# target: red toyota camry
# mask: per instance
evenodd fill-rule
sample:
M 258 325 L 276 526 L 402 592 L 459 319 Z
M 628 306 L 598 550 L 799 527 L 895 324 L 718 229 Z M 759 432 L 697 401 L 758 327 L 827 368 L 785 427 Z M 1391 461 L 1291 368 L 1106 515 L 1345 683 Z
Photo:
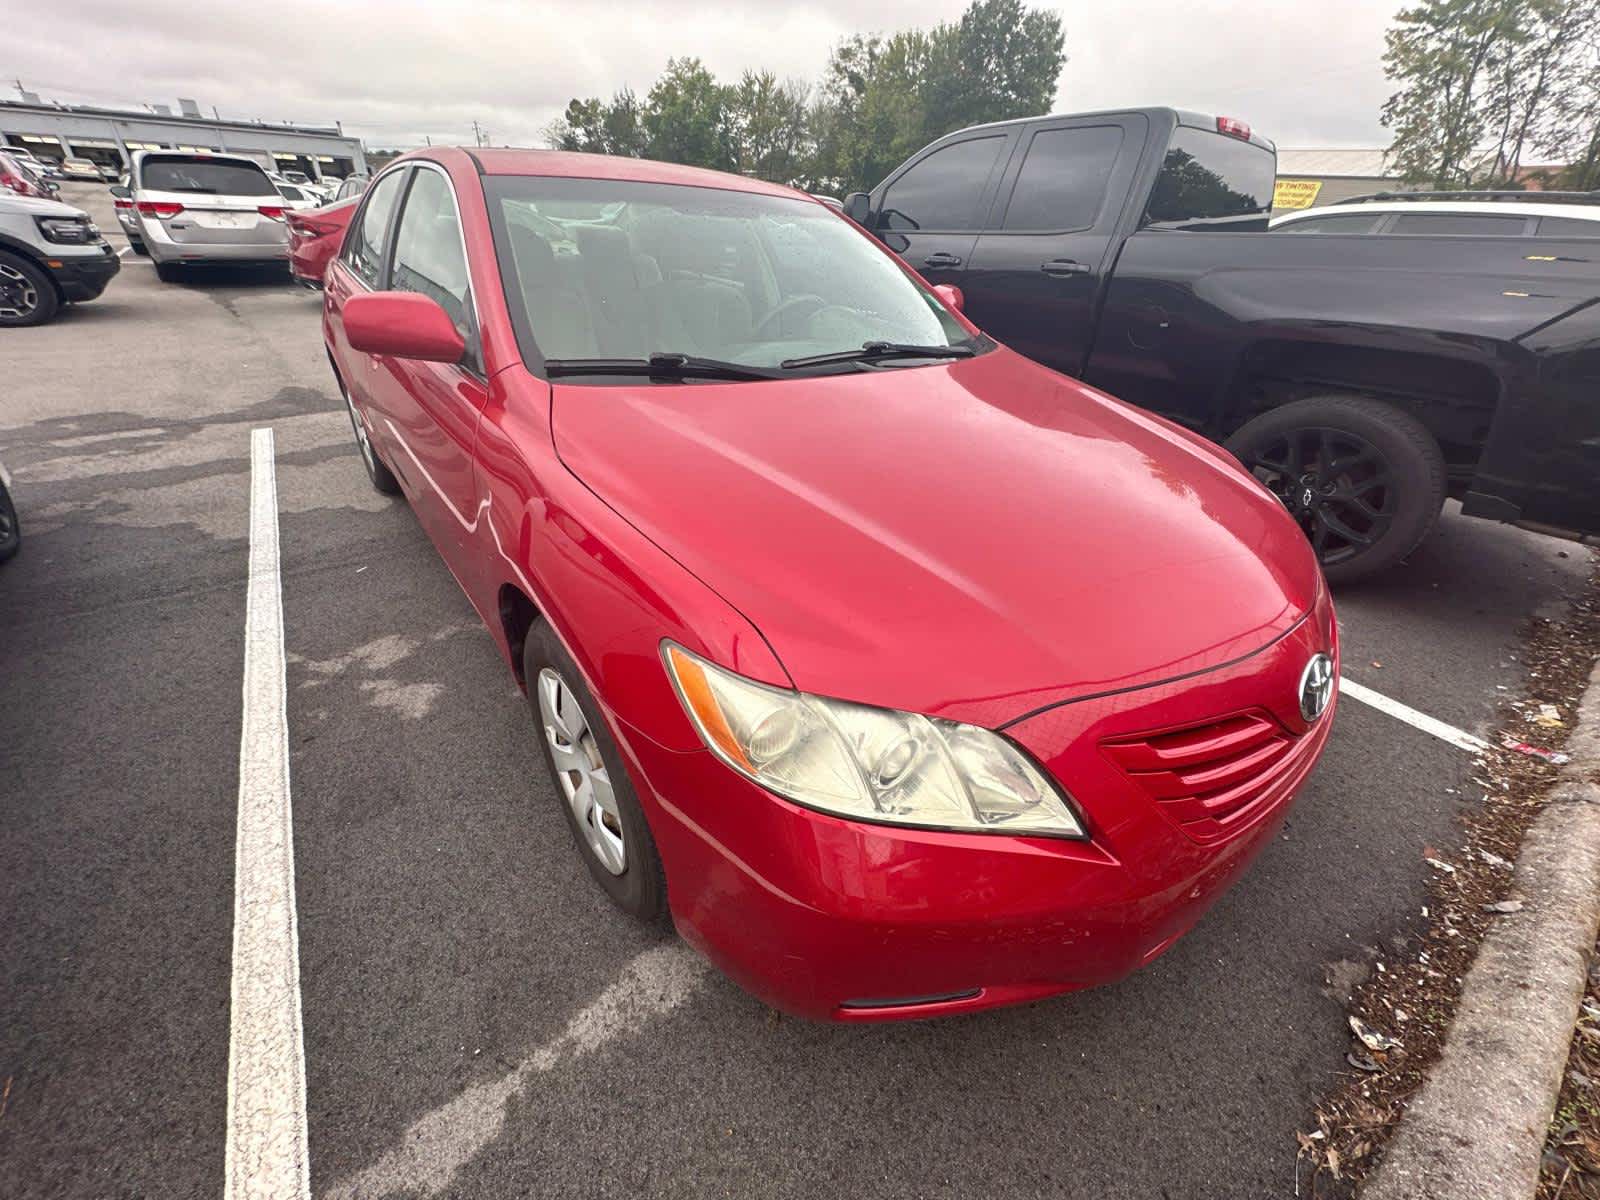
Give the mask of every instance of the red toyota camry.
M 1329 736 L 1338 665 L 1334 611 L 1309 545 L 1280 505 L 1214 445 L 1026 360 L 983 335 L 900 261 L 813 197 L 750 179 L 649 162 L 550 152 L 434 149 L 398 160 L 373 182 L 326 277 L 325 336 L 365 465 L 379 491 L 405 494 L 524 686 L 565 817 L 594 880 L 629 914 L 671 918 L 686 939 L 757 996 L 798 1015 L 849 1020 L 922 1017 L 976 1009 L 1112 981 L 1154 958 L 1186 931 L 1271 838 Z

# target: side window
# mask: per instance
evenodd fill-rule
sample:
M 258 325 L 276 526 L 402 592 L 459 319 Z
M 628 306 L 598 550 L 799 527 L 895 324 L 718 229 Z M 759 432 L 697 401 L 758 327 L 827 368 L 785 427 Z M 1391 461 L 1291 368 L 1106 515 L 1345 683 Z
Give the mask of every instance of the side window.
M 465 340 L 471 341 L 472 325 L 469 313 L 469 275 L 463 247 L 459 220 L 450 184 L 440 172 L 420 167 L 415 173 L 395 235 L 395 248 L 389 286 L 395 290 L 422 293 L 441 305 Z
M 345 248 L 344 259 L 354 273 L 371 287 L 377 287 L 384 253 L 384 239 L 406 171 L 395 171 L 379 182 L 365 202 Z
M 881 205 L 880 224 L 881 231 L 966 231 L 978 229 L 982 220 L 977 207 L 1006 139 L 1003 135 L 962 141 L 939 149 L 910 168 L 890 186 Z
M 1523 216 L 1435 213 L 1402 213 L 1397 216 L 1389 232 L 1398 235 L 1463 236 L 1521 236 L 1528 221 Z
M 1538 236 L 1558 238 L 1591 238 L 1600 237 L 1600 220 L 1588 220 L 1584 219 L 1546 216 L 1539 219 Z
M 1111 125 L 1041 130 L 1033 134 L 1000 228 L 1011 231 L 1066 231 L 1087 229 L 1095 225 L 1124 136 L 1120 126 Z
M 1284 223 L 1273 231 L 1280 233 L 1315 234 L 1371 234 L 1386 216 L 1382 213 L 1366 213 L 1362 214 L 1348 214 L 1320 217 L 1311 217 Z

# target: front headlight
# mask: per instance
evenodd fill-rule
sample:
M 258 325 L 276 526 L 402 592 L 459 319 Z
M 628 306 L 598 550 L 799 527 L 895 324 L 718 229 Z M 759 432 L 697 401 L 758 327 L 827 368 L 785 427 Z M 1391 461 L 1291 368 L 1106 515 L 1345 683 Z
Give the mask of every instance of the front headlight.
M 725 763 L 764 787 L 801 804 L 852 819 L 962 831 L 1083 838 L 1087 835 L 1063 796 L 1021 749 L 995 732 L 957 722 L 819 697 L 757 683 L 715 666 L 669 642 L 663 644 L 664 659 L 679 696 L 704 742 Z
M 98 230 L 92 223 L 80 218 L 66 218 L 36 217 L 36 224 L 44 238 L 52 242 L 84 244 L 93 240 L 98 234 Z

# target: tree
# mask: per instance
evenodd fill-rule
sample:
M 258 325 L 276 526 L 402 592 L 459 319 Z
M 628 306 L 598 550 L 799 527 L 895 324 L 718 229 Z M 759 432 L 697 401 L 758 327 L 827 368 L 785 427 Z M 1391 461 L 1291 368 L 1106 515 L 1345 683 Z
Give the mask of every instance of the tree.
M 1524 155 L 1531 151 L 1573 157 L 1580 163 L 1600 160 L 1600 86 L 1596 42 L 1600 24 L 1600 0 L 1424 0 L 1419 6 L 1401 11 L 1387 36 L 1386 75 L 1402 85 L 1384 105 L 1383 122 L 1394 132 L 1389 157 L 1406 181 L 1444 188 L 1525 186 Z M 1595 169 L 1579 166 L 1576 178 L 1594 179 Z
M 647 95 L 642 121 L 647 138 L 648 155 L 655 159 L 731 171 L 735 165 L 728 90 L 717 83 L 698 58 L 687 57 L 682 59 L 669 59 L 666 71 L 659 77 Z
M 1519 33 L 1518 16 L 1524 0 L 1427 0 L 1397 14 L 1395 27 L 1386 32 L 1385 75 L 1403 85 L 1384 105 L 1382 120 L 1395 134 L 1388 156 L 1405 179 L 1445 188 L 1465 186 L 1487 123 L 1483 96 L 1485 78 L 1499 70 Z
M 545 133 L 551 147 L 600 153 L 637 155 L 726 170 L 833 193 L 871 186 L 917 149 L 947 132 L 969 125 L 1048 112 L 1065 59 L 1060 15 L 1026 7 L 1021 0 L 975 0 L 956 22 L 888 35 L 854 35 L 836 46 L 816 90 L 797 80 L 780 81 L 772 72 L 746 71 L 735 85 L 721 85 L 697 58 L 672 59 L 641 102 L 626 88 L 608 101 L 575 99 Z

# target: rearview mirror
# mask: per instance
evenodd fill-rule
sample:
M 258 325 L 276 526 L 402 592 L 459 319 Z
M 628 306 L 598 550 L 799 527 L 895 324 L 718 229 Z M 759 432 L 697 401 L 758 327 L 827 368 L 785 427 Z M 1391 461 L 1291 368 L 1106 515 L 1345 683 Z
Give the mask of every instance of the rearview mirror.
M 958 312 L 964 311 L 964 296 L 961 289 L 957 286 L 949 284 L 937 284 L 933 286 L 934 292 L 951 308 Z
M 108 190 L 112 197 L 119 199 L 127 199 L 131 198 L 131 190 L 127 187 L 119 185 L 114 185 L 108 188 Z
M 842 210 L 845 216 L 866 228 L 870 213 L 870 196 L 864 192 L 854 192 L 845 197 Z
M 435 300 L 417 293 L 388 291 L 359 294 L 350 298 L 343 304 L 342 317 L 346 338 L 353 349 L 364 353 L 454 364 L 460 360 L 465 350 L 464 339 L 442 307 Z

